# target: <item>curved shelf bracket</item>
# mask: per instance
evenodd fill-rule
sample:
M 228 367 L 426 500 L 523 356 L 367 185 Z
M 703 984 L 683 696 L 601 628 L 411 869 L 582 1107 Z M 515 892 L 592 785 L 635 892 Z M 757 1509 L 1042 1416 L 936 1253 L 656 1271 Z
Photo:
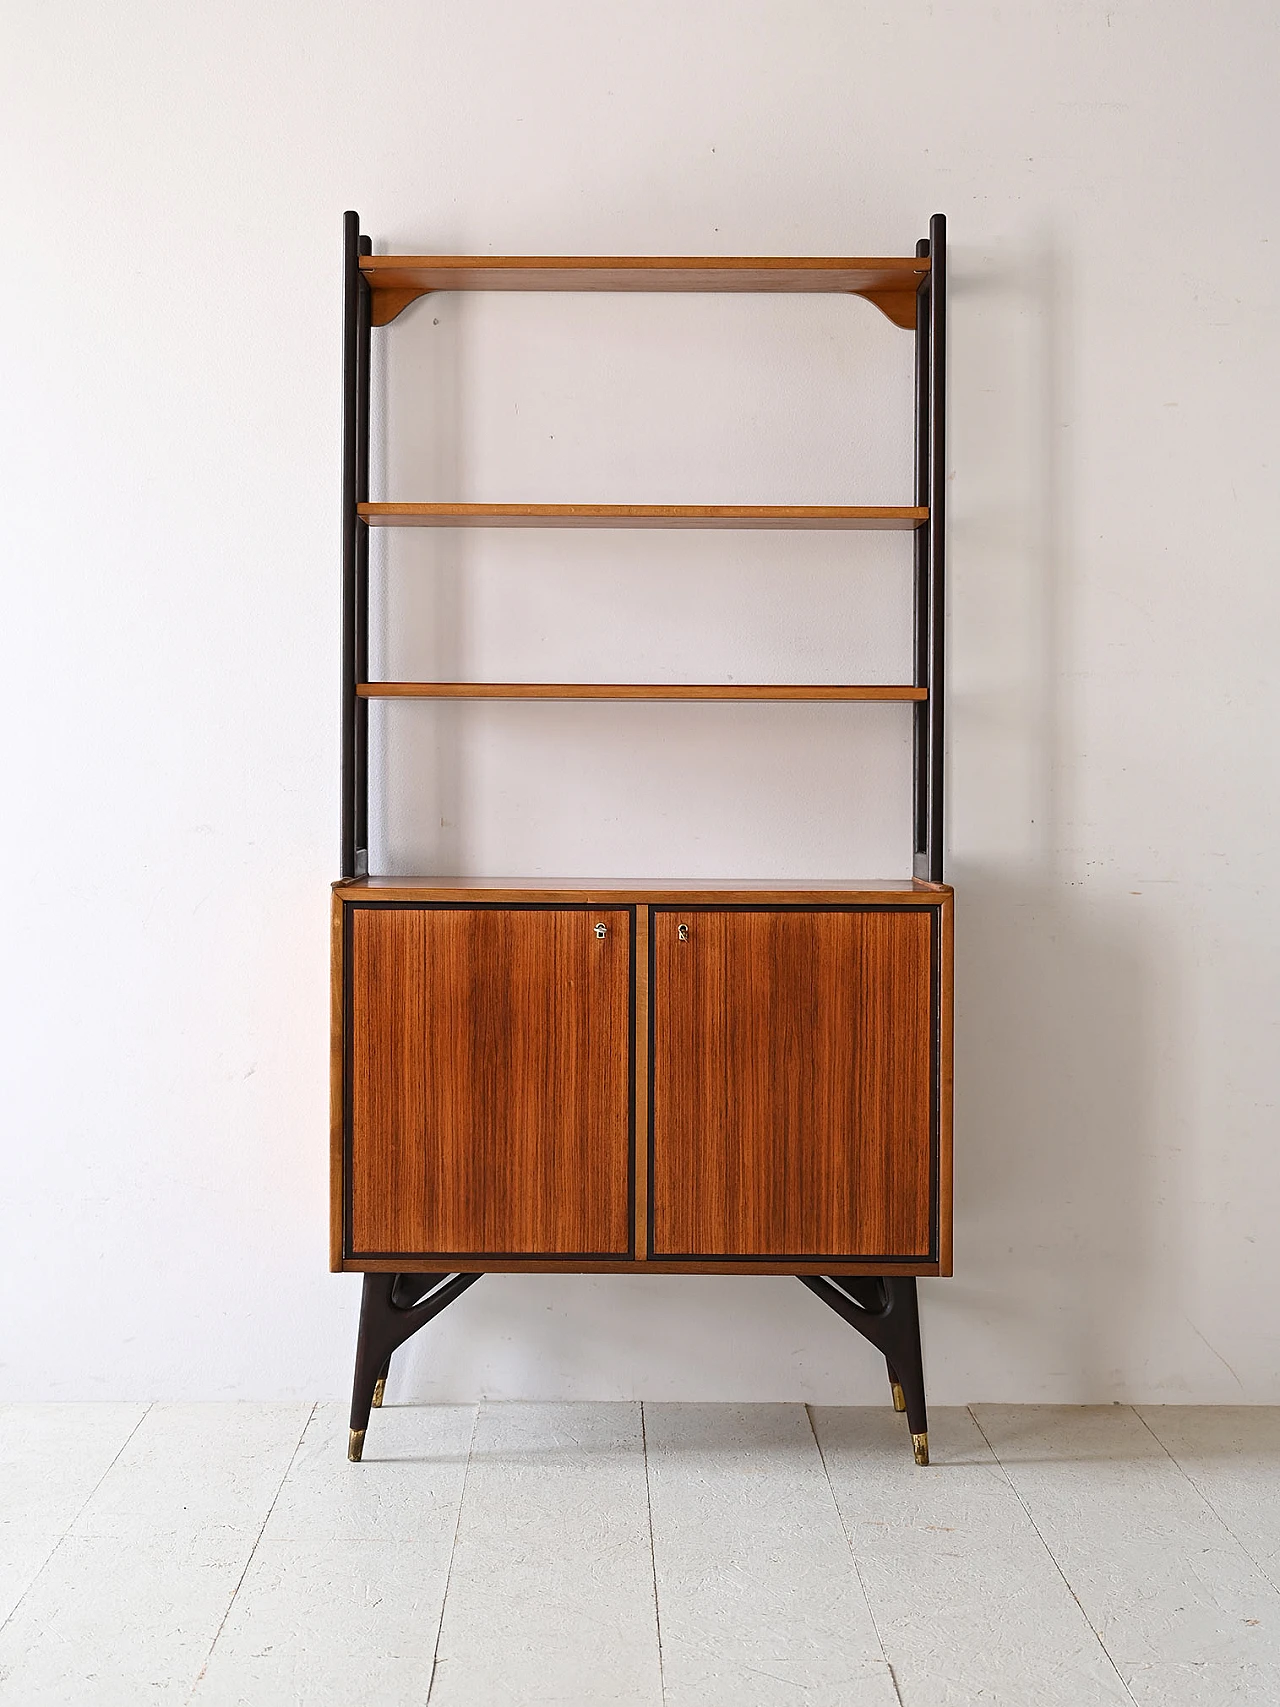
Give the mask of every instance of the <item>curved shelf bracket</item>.
M 371 293 L 371 323 L 375 326 L 386 325 L 395 319 L 413 302 L 420 297 L 433 293 L 429 287 L 417 288 L 374 288 Z
M 908 290 L 877 290 L 855 291 L 849 294 L 860 297 L 874 305 L 897 327 L 912 331 L 916 330 L 917 292 L 915 288 Z

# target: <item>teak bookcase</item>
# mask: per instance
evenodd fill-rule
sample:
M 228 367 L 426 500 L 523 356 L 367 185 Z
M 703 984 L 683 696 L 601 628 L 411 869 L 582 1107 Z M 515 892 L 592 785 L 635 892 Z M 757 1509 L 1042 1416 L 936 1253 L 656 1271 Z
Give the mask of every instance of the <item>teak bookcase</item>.
M 917 1463 L 929 1462 L 915 1277 L 951 1271 L 951 1029 L 952 893 L 943 881 L 945 219 L 938 215 L 910 258 L 816 259 L 375 256 L 354 212 L 346 214 L 344 299 L 342 878 L 333 889 L 332 1268 L 364 1274 L 349 1453 L 357 1461 L 395 1349 L 486 1272 L 792 1273 L 885 1355 L 895 1406 L 906 1411 Z M 643 506 L 370 502 L 369 483 L 371 327 L 389 324 L 417 298 L 437 290 L 831 292 L 863 297 L 915 338 L 915 503 L 905 506 Z M 898 700 L 913 705 L 915 876 L 885 882 L 673 882 L 377 877 L 368 871 L 368 700 L 388 696 L 478 698 Z M 916 645 L 912 682 L 888 685 L 567 684 L 369 681 L 369 529 L 378 526 L 902 529 L 913 534 Z

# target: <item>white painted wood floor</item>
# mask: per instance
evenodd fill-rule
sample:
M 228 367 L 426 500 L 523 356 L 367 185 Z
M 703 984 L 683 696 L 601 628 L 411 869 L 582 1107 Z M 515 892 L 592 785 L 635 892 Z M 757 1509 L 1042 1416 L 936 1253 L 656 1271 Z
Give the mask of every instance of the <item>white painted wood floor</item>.
M 372 1417 L 363 1465 L 346 1463 L 346 1417 L 338 1406 L 65 1404 L 0 1406 L 0 1702 L 28 1707 L 199 1706 L 498 1707 L 1082 1707 L 1115 1702 L 1166 1707 L 1276 1706 L 1280 1689 L 1280 1409 L 973 1407 L 931 1413 L 932 1468 L 913 1466 L 904 1420 L 890 1410 L 664 1404 L 389 1406 Z

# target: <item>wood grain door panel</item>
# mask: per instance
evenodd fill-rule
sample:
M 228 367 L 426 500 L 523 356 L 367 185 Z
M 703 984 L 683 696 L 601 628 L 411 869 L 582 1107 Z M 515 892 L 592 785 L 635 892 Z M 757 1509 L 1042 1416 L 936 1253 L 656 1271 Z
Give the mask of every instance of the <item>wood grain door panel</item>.
M 619 909 L 356 905 L 348 909 L 349 1254 L 353 1256 L 626 1256 L 631 1253 L 632 911 Z
M 654 909 L 651 922 L 652 1077 L 651 1254 L 658 1258 L 928 1258 L 933 1243 L 935 1150 L 936 916 L 932 909 L 849 908 L 822 909 Z

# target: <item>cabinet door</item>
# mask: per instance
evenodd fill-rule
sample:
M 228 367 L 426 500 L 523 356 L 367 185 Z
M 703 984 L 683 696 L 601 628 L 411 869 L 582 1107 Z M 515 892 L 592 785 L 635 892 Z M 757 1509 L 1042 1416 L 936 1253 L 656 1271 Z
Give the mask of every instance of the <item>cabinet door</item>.
M 631 1108 L 633 915 L 630 910 L 351 905 L 346 952 L 348 1039 L 348 1253 L 352 1256 L 628 1256 L 631 1245 Z
M 937 975 L 936 913 L 932 908 L 848 908 L 838 909 L 654 910 L 651 929 L 653 1019 L 651 1253 L 658 1258 L 930 1258 L 935 1218 Z

